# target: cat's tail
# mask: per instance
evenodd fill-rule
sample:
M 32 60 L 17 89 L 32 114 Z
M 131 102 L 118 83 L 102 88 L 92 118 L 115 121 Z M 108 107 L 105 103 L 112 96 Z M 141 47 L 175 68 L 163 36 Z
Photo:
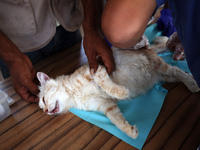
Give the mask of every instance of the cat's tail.
M 168 50 L 167 45 L 166 44 L 169 38 L 166 36 L 158 36 L 153 40 L 153 44 L 148 47 L 148 49 L 152 49 L 153 50 L 157 53 L 160 53 L 165 51 Z

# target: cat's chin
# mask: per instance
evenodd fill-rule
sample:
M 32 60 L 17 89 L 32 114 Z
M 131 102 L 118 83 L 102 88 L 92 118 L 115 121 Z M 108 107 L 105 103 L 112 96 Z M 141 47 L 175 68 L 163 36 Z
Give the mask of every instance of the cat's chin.
M 61 113 L 46 113 L 49 115 L 59 115 Z
M 47 109 L 46 113 L 49 115 L 55 115 L 60 113 L 59 110 L 59 105 L 58 101 L 56 101 L 55 108 L 53 110 L 49 111 Z

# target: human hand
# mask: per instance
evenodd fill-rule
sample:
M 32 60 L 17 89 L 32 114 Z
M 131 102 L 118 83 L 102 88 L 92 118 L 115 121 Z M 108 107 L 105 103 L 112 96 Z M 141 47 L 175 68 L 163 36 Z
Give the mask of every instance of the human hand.
M 158 21 L 157 22 L 157 27 L 158 29 L 163 31 L 162 34 L 164 36 L 168 36 L 168 37 L 175 32 L 176 32 L 176 29 L 174 25 L 171 13 L 169 9 L 164 9 L 161 11 L 161 15 Z
M 12 82 L 13 82 L 13 87 L 16 92 L 26 101 L 31 102 L 38 102 L 39 100 L 40 99 L 36 96 L 39 92 L 39 90 L 37 86 L 38 82 L 37 78 L 36 77 L 36 73 L 29 58 L 26 55 L 22 54 L 21 58 L 17 58 L 17 60 L 10 65 L 9 66 L 10 73 Z
M 112 51 L 109 45 L 103 36 L 102 37 L 96 33 L 92 33 L 88 35 L 84 35 L 83 46 L 89 63 L 90 69 L 91 74 L 94 74 L 96 71 L 98 67 L 98 62 L 101 61 L 102 61 L 105 66 L 108 73 L 109 74 L 111 74 L 115 67 L 113 55 Z
M 169 49 L 170 51 L 174 53 L 172 57 L 173 57 L 173 59 L 177 61 L 178 60 L 183 60 L 185 59 L 185 55 L 183 46 L 180 40 L 177 32 L 174 32 L 169 38 L 166 44 L 166 45 Z

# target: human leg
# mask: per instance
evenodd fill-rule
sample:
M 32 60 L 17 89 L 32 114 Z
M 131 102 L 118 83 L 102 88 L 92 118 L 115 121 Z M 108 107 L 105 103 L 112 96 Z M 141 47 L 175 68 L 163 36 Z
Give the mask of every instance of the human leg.
M 175 0 L 169 0 L 170 10 L 171 10 L 175 26 L 177 30 L 178 35 L 181 41 L 184 48 L 186 58 L 188 65 L 189 68 L 191 72 L 199 86 L 200 86 L 200 43 L 200 20 L 199 16 L 200 12 L 200 1 L 198 0 L 189 1 L 185 0 L 179 0 L 173 1 Z
M 135 45 L 141 38 L 146 28 L 148 22 L 152 16 L 155 10 L 157 5 L 155 0 L 122 0 L 124 1 L 118 0 L 108 0 L 105 7 L 102 17 L 102 29 L 105 35 L 109 42 L 115 46 L 124 48 L 125 47 L 131 47 Z

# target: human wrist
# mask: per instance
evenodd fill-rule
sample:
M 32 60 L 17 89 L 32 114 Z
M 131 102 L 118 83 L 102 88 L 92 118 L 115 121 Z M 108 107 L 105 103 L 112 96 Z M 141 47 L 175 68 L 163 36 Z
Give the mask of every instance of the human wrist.
M 103 0 L 82 0 L 84 11 L 84 19 L 83 23 L 84 35 L 97 35 L 99 36 L 104 34 L 102 34 L 101 25 L 101 18 L 104 6 L 105 5 Z
M 8 67 L 12 66 L 13 64 L 18 62 L 19 61 L 23 60 L 24 59 L 24 55 L 18 48 L 14 47 L 4 47 L 2 48 L 1 46 L 1 59 L 6 63 Z
M 23 54 L 12 41 L 8 38 L 7 37 L 0 29 L 0 57 L 8 66 L 12 65 L 12 64 L 20 59 L 23 59 Z

